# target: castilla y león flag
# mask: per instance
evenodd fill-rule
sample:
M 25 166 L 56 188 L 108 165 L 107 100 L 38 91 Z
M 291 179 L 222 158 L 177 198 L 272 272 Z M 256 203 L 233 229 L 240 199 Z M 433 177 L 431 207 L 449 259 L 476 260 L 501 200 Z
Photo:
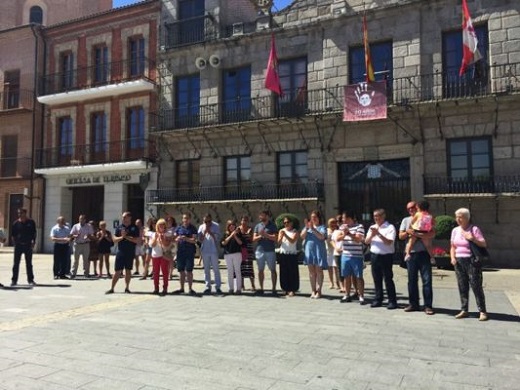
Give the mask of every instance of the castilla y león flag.
M 459 72 L 459 76 L 462 76 L 466 71 L 468 66 L 480 60 L 482 57 L 478 49 L 478 40 L 474 29 L 469 11 L 466 0 L 462 0 L 462 8 L 463 16 L 462 29 L 463 47 L 463 54 L 462 63 Z
M 266 74 L 265 81 L 265 87 L 280 96 L 284 95 L 283 93 L 278 72 L 278 60 L 276 50 L 274 32 L 271 37 L 271 45 Z
M 344 87 L 344 108 L 343 121 L 363 121 L 387 118 L 387 109 L 386 80 L 367 83 L 368 82 L 362 82 L 358 84 L 348 85 Z

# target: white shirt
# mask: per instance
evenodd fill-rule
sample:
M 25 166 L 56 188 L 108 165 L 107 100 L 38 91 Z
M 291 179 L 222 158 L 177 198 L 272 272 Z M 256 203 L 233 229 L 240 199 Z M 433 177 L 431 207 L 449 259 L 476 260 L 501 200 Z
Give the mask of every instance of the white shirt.
M 288 238 L 284 235 L 281 242 L 280 247 L 280 253 L 285 254 L 296 254 L 297 252 L 297 240 L 293 243 L 290 242 Z M 283 229 L 288 236 L 292 239 L 294 239 L 296 232 L 295 230 L 291 231 L 289 231 L 285 229 Z
M 396 235 L 396 230 L 394 226 L 386 221 L 379 227 L 378 233 L 387 239 L 393 241 L 389 244 L 386 244 L 379 235 L 373 233 L 371 228 L 376 228 L 378 227 L 377 223 L 371 226 L 368 232 L 367 239 L 372 238 L 370 244 L 370 251 L 371 253 L 383 255 L 388 254 L 392 254 L 396 251 L 394 246 Z

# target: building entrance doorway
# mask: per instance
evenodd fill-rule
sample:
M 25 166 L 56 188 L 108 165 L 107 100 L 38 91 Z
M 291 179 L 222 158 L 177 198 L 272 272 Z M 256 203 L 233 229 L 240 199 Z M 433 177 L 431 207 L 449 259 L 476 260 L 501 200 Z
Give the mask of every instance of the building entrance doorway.
M 355 162 L 346 162 L 338 163 L 339 203 L 340 210 L 351 210 L 358 214 L 359 222 L 365 225 L 373 223 L 372 213 L 375 208 L 385 208 L 387 220 L 395 225 L 399 225 L 402 218 L 406 216 L 405 207 L 411 196 L 410 177 L 410 166 L 408 158 L 395 160 Z
M 79 215 L 84 214 L 86 215 L 87 220 L 92 220 L 98 223 L 99 221 L 104 219 L 104 186 L 94 186 L 90 187 L 76 187 L 72 188 L 73 193 L 72 200 L 72 224 L 77 223 Z

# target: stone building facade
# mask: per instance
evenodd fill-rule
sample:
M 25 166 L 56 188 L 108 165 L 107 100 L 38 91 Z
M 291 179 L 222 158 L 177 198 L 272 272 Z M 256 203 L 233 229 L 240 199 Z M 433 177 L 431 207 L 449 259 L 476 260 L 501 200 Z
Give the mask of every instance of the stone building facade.
M 85 214 L 90 221 L 106 220 L 111 230 L 118 225 L 122 211 L 130 210 L 135 218 L 146 218 L 144 191 L 148 188 L 156 188 L 155 145 L 148 140 L 149 130 L 155 123 L 156 103 L 156 62 L 160 1 L 150 0 L 133 5 L 112 10 L 50 26 L 45 29 L 47 68 L 45 75 L 40 78 L 39 102 L 45 106 L 45 128 L 42 147 L 36 150 L 37 160 L 35 172 L 45 178 L 45 202 L 44 229 L 49 232 L 59 214 L 74 223 L 80 214 Z M 50 242 L 45 242 L 45 250 L 50 250 Z
M 459 77 L 462 49 L 461 2 L 453 0 L 308 1 L 299 0 L 272 16 L 259 15 L 254 7 L 243 8 L 240 16 L 223 15 L 222 6 L 228 2 L 192 0 L 191 14 L 181 10 L 188 2 L 164 1 L 158 69 L 161 81 L 160 121 L 154 134 L 162 158 L 157 190 L 147 191 L 147 204 L 176 216 L 190 210 L 198 222 L 208 211 L 221 223 L 247 213 L 255 219 L 259 210 L 267 208 L 275 215 L 289 210 L 303 219 L 313 209 L 321 209 L 326 216 L 333 216 L 343 209 L 353 209 L 363 223 L 370 223 L 373 208 L 385 207 L 389 221 L 396 224 L 406 215 L 405 204 L 410 199 L 430 199 L 433 213 L 452 215 L 458 207 L 470 207 L 474 222 L 481 226 L 490 244 L 494 265 L 518 266 L 519 244 L 513 238 L 516 220 L 520 217 L 520 94 L 520 10 L 515 1 L 468 1 L 483 58 Z M 388 101 L 388 119 L 363 122 L 343 122 L 344 86 L 364 81 L 364 52 L 362 44 L 362 16 L 365 11 L 376 79 L 385 81 Z M 263 87 L 272 33 L 275 37 L 284 96 L 278 97 Z

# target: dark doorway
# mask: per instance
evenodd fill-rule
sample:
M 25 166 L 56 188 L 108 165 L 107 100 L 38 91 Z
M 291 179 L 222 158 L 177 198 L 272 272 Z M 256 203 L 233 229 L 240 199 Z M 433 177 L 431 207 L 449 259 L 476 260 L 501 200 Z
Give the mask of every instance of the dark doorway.
M 128 184 L 127 199 L 127 211 L 130 211 L 132 215 L 132 221 L 139 219 L 143 220 L 144 206 L 144 192 L 139 184 Z
M 339 203 L 340 210 L 351 210 L 358 214 L 359 222 L 366 224 L 372 223 L 372 211 L 377 208 L 385 208 L 388 221 L 394 224 L 399 224 L 402 218 L 406 216 L 405 207 L 411 196 L 410 177 L 410 165 L 408 159 L 399 159 L 397 160 L 353 162 L 338 163 Z
M 24 194 L 9 194 L 9 212 L 7 225 L 9 229 L 9 245 L 12 246 L 13 244 L 11 238 L 11 228 L 14 221 L 18 218 L 17 211 L 19 208 L 23 208 L 24 198 Z M 29 214 L 28 216 L 30 219 L 31 217 Z
M 76 187 L 72 188 L 73 193 L 72 202 L 72 222 L 73 224 L 77 223 L 79 215 L 84 214 L 86 215 L 87 220 L 93 220 L 97 222 L 104 219 L 104 186 L 94 186 L 90 187 Z

